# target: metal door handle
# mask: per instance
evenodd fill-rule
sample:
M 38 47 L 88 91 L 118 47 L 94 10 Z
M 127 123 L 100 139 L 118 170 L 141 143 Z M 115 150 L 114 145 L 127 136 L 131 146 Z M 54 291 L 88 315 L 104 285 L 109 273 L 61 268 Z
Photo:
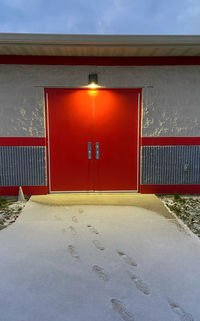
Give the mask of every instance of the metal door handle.
M 99 159 L 100 157 L 100 143 L 98 142 L 96 142 L 96 159 Z
M 90 142 L 88 142 L 88 159 L 92 159 L 92 143 Z

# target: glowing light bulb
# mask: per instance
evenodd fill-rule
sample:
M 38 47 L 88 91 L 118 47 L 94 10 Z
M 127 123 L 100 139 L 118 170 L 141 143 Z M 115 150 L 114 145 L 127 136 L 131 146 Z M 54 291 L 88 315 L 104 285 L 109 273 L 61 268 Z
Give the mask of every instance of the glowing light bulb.
M 98 85 L 94 83 L 92 83 L 88 85 L 89 88 L 94 89 L 98 88 Z

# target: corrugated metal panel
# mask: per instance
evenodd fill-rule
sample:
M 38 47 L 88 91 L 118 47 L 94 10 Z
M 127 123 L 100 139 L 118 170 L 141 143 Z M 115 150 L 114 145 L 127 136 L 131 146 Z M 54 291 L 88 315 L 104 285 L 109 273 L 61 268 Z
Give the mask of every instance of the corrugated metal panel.
M 0 146 L 0 186 L 40 186 L 47 185 L 46 166 L 46 148 L 42 146 Z
M 191 184 L 200 184 L 200 146 L 142 146 L 142 184 L 157 185 L 168 185 L 184 184 L 182 185 Z

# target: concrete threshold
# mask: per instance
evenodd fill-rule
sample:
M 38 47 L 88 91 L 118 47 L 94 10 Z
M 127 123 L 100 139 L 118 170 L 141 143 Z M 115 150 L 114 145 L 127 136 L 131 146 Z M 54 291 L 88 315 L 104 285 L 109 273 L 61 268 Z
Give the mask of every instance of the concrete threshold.
M 165 217 L 171 219 L 175 219 L 156 195 L 152 194 L 118 193 L 61 193 L 59 194 L 53 194 L 32 196 L 31 201 L 45 205 L 63 206 L 80 205 L 101 205 L 130 206 L 134 206 L 146 209 L 157 213 Z

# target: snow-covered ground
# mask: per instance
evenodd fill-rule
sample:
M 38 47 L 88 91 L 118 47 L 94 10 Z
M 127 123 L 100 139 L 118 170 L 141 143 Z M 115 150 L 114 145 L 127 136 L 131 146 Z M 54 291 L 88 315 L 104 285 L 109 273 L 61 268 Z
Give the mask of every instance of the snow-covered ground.
M 175 219 L 166 218 L 145 209 L 131 206 L 47 206 L 29 201 L 16 222 L 0 232 L 0 320 L 5 321 L 150 321 L 200 321 L 200 243 L 199 239 Z

